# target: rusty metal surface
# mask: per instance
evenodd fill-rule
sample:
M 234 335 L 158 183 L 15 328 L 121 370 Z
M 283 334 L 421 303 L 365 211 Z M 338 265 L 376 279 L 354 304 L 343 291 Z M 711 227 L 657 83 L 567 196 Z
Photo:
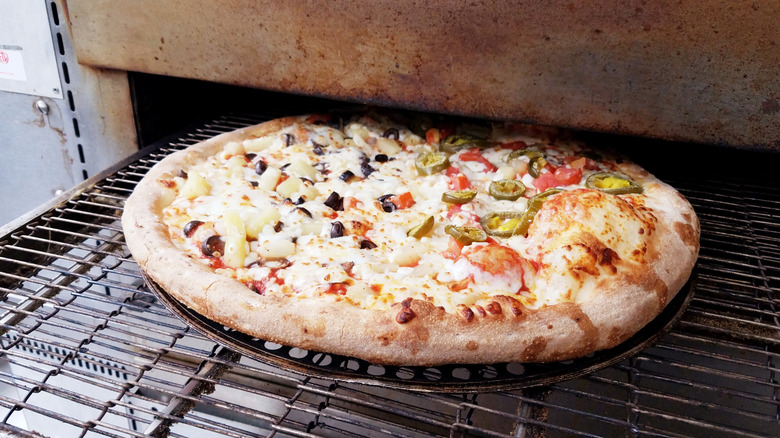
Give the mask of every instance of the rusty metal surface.
M 126 72 L 101 69 L 77 63 L 66 22 L 59 13 L 62 0 L 47 1 L 43 13 L 48 13 L 46 34 L 35 38 L 54 42 L 53 66 L 43 64 L 44 57 L 24 58 L 29 77 L 37 69 L 53 68 L 58 77 L 54 83 L 60 89 L 51 97 L 40 88 L 45 81 L 36 80 L 13 91 L 0 91 L 0 198 L 3 202 L 0 212 L 0 226 L 9 222 L 67 190 L 137 150 L 135 129 Z M 0 49 L 6 43 L 0 34 Z M 28 31 L 39 31 L 33 27 Z
M 508 118 L 583 129 L 780 151 L 780 45 L 780 1 L 707 0 L 691 2 L 605 0 L 600 2 L 467 0 L 339 1 L 171 0 L 67 0 L 78 60 L 90 65 L 168 75 L 348 100 L 491 118 Z

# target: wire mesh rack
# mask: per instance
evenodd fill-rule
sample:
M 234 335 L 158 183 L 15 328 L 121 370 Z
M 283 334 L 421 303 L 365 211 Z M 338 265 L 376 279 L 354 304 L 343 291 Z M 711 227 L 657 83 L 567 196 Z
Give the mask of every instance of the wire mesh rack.
M 0 229 L 0 431 L 23 436 L 136 436 L 213 437 L 274 436 L 530 437 L 543 436 L 705 436 L 763 437 L 780 435 L 779 323 L 780 265 L 780 189 L 772 177 L 750 178 L 656 173 L 676 186 L 693 204 L 703 224 L 697 286 L 689 308 L 671 332 L 635 356 L 582 377 L 555 384 L 517 390 L 465 394 L 419 393 L 298 374 L 239 355 L 199 334 L 169 312 L 148 288 L 124 244 L 120 220 L 123 202 L 148 169 L 166 154 L 217 134 L 260 121 L 260 116 L 232 115 L 219 118 L 166 141 L 161 148 L 138 155 L 92 179 L 51 205 Z

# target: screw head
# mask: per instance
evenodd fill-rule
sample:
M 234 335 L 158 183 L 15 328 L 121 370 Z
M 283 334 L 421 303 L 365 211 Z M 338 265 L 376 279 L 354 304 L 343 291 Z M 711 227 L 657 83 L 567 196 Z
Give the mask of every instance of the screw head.
M 35 102 L 35 106 L 38 111 L 45 115 L 48 114 L 50 109 L 48 104 L 44 101 L 44 100 L 40 99 Z

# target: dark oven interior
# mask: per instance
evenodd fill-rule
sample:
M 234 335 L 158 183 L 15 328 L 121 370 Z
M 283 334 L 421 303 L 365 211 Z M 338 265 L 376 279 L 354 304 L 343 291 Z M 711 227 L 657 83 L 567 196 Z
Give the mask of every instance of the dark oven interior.
M 311 352 L 265 344 L 270 353 L 282 356 L 282 362 L 261 362 L 211 340 L 176 317 L 148 287 L 124 244 L 120 218 L 124 201 L 147 170 L 165 155 L 217 134 L 286 114 L 309 113 L 345 104 L 323 99 L 144 74 L 130 74 L 138 140 L 142 150 L 0 231 L 0 410 L 0 429 L 25 436 L 292 436 L 483 436 L 487 437 L 582 436 L 778 436 L 780 432 L 780 220 L 780 190 L 776 173 L 780 158 L 776 154 L 585 132 L 588 141 L 618 148 L 681 191 L 693 203 L 702 223 L 701 252 L 688 306 L 666 335 L 609 365 L 578 374 L 571 363 L 559 364 L 566 379 L 536 380 L 531 386 L 494 384 L 507 378 L 516 383 L 537 370 L 530 366 L 410 368 L 378 367 L 345 358 L 327 358 L 330 367 L 310 371 L 324 356 Z M 387 378 L 387 384 L 365 384 L 366 380 Z M 285 367 L 286 359 L 306 367 Z

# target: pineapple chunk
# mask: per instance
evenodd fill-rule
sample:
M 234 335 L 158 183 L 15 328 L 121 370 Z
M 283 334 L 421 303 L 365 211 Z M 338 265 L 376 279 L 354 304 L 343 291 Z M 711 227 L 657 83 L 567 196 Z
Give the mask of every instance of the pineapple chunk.
M 211 187 L 205 179 L 205 178 L 195 171 L 190 171 L 186 182 L 181 189 L 181 195 L 189 199 L 192 199 L 199 196 L 204 196 L 209 194 L 211 190 Z
M 352 136 L 352 140 L 359 148 L 368 147 L 367 139 L 368 139 L 370 135 L 368 129 L 358 124 L 352 124 L 348 126 L 348 133 L 351 132 Z
M 420 137 L 414 134 L 409 134 L 411 135 L 406 136 L 404 140 L 405 143 L 412 146 L 423 144 L 426 142 Z
M 226 155 L 242 155 L 246 152 L 244 147 L 241 143 L 235 142 L 229 142 L 224 146 L 224 151 Z
M 222 219 L 225 232 L 225 253 L 223 257 L 223 262 L 230 267 L 236 268 L 244 266 L 244 261 L 247 255 L 247 248 L 246 235 L 244 223 L 236 210 L 229 210 L 224 214 Z
M 376 145 L 381 153 L 391 156 L 396 154 L 402 151 L 402 149 L 399 145 L 397 141 L 393 139 L 381 137 L 377 139 Z
M 399 248 L 399 250 L 393 252 L 391 258 L 391 262 L 400 266 L 415 266 L 419 262 L 420 258 L 420 253 L 419 248 L 422 246 L 415 243 Z
M 354 302 L 361 304 L 366 302 L 370 297 L 374 297 L 375 293 L 373 291 L 370 286 L 360 282 L 358 282 L 348 288 L 348 295 L 350 299 Z
M 226 166 L 228 170 L 228 176 L 232 178 L 239 177 L 243 177 L 243 170 L 246 165 L 246 159 L 242 156 L 233 156 L 227 161 Z
M 494 180 L 507 179 L 514 179 L 516 172 L 514 167 L 510 166 L 502 166 L 497 169 Z
M 331 140 L 330 143 L 332 146 L 339 147 L 344 143 L 344 137 L 341 131 L 336 130 L 332 130 L 328 132 Z
M 275 208 L 268 208 L 264 210 L 255 209 L 245 222 L 245 228 L 246 236 L 252 239 L 256 239 L 262 233 L 263 229 L 266 225 L 276 225 L 281 218 L 280 212 Z
M 290 165 L 289 170 L 297 175 L 305 177 L 313 181 L 315 180 L 318 173 L 318 171 L 307 162 L 303 160 L 299 159 L 292 159 Z
M 296 246 L 291 240 L 279 240 L 277 241 L 270 241 L 258 247 L 258 252 L 261 257 L 268 259 L 279 259 L 295 254 Z
M 321 222 L 306 222 L 301 224 L 301 235 L 320 235 L 324 228 L 324 224 Z
M 305 199 L 306 200 L 313 200 L 320 196 L 320 192 L 313 186 L 308 186 L 304 185 L 299 191 L 299 195 Z
M 247 254 L 247 242 L 245 238 L 239 237 L 227 237 L 225 240 L 225 253 L 222 260 L 225 265 L 234 268 L 244 267 Z
M 224 230 L 226 236 L 238 236 L 245 237 L 245 228 L 244 224 L 237 210 L 227 210 L 223 215 L 222 219 Z
M 277 193 L 284 198 L 289 198 L 301 188 L 304 182 L 299 178 L 294 176 L 292 176 L 287 179 L 278 185 L 276 189 Z
M 276 189 L 278 183 L 281 176 L 281 172 L 279 169 L 272 167 L 268 167 L 263 173 L 260 177 L 258 183 L 258 187 L 267 190 L 272 191 Z
M 318 135 L 313 141 L 318 144 L 319 144 L 323 146 L 328 146 L 332 143 L 330 137 L 327 137 L 323 135 Z
M 252 139 L 248 139 L 243 141 L 243 146 L 246 151 L 251 152 L 259 152 L 264 150 L 272 146 L 274 141 L 274 137 L 266 136 Z

